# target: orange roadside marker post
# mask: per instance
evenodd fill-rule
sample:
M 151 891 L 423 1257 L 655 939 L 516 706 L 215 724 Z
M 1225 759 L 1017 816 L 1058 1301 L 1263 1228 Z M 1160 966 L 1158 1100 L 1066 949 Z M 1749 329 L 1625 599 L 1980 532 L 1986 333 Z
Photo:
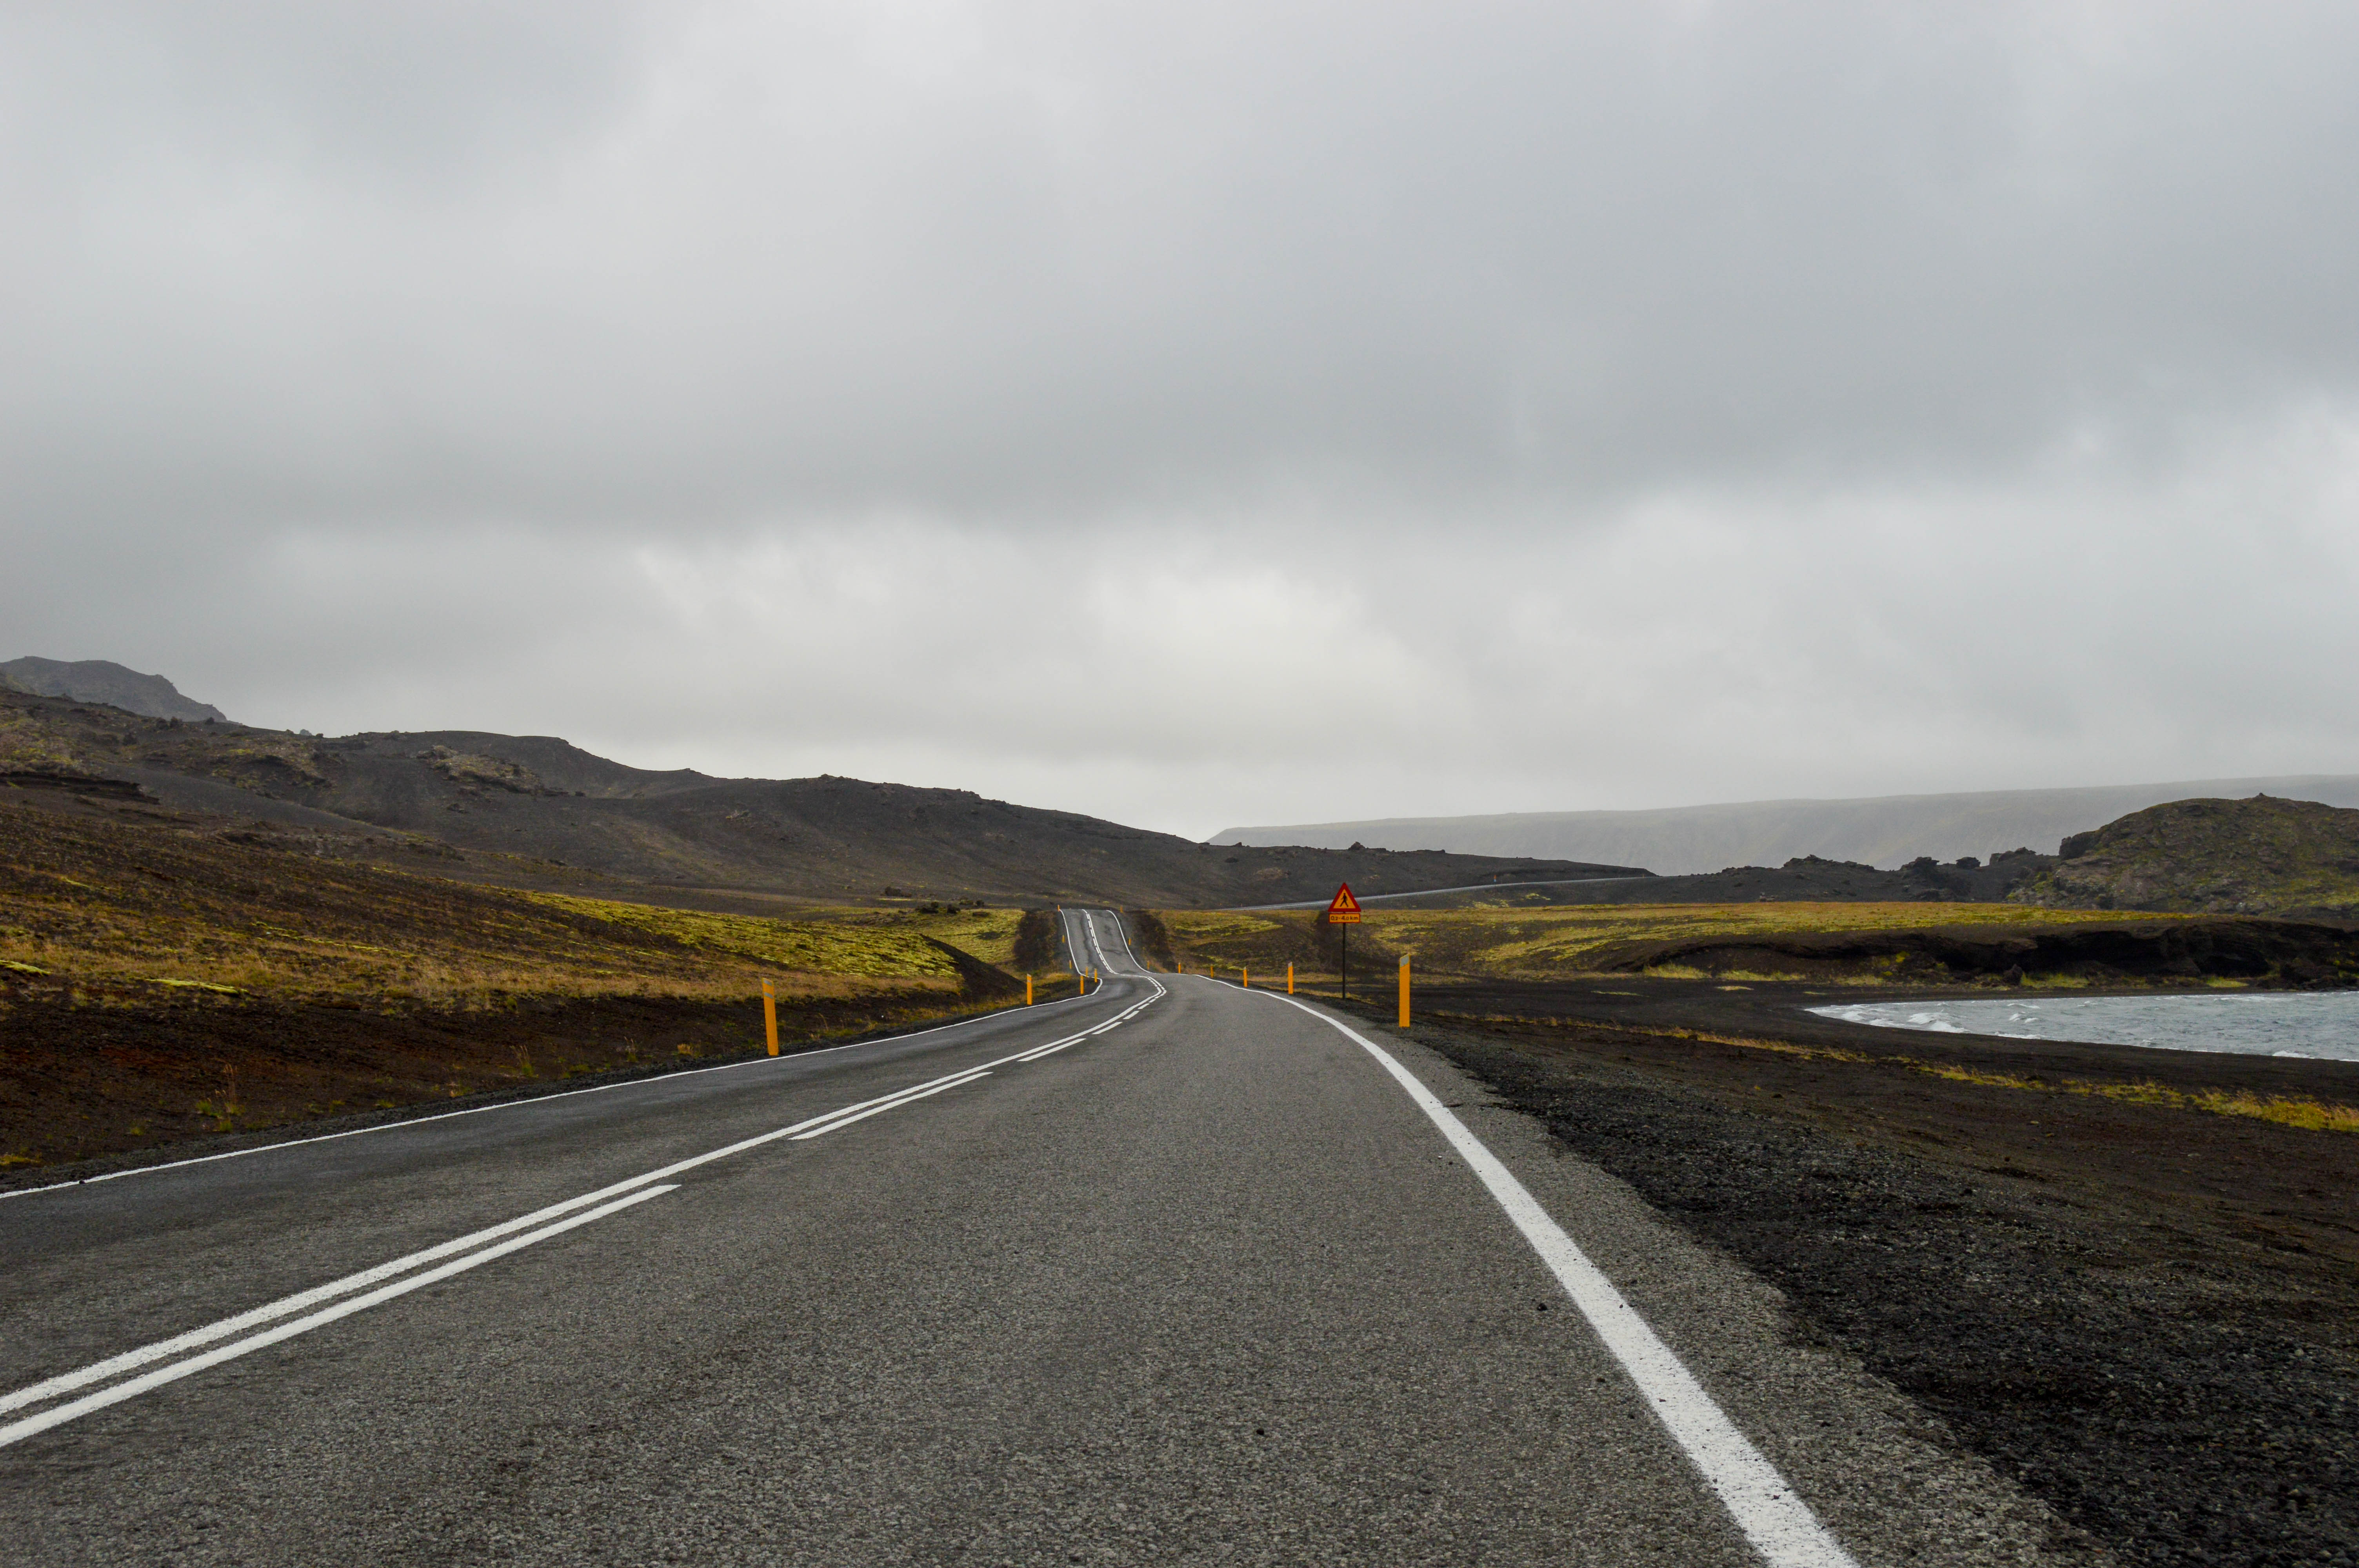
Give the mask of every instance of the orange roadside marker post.
M 1294 965 L 1290 961 L 1287 967 L 1287 989 L 1288 996 L 1295 994 L 1295 986 Z
M 1034 977 L 1028 972 L 1026 977 L 1027 999 L 1027 1007 L 1034 1004 Z
M 1250 974 L 1249 968 L 1241 966 L 1241 989 L 1250 989 Z
M 1409 958 L 1404 956 L 1399 962 L 1398 979 L 1398 1027 L 1405 1030 L 1410 1027 L 1410 1014 L 1411 974 Z
M 767 1051 L 768 1055 L 775 1056 L 780 1054 L 777 1019 L 775 989 L 773 981 L 765 980 L 762 987 L 764 1017 Z
M 1327 911 L 1326 917 L 1329 925 L 1343 928 L 1339 932 L 1340 998 L 1348 1001 L 1348 926 L 1362 923 L 1361 907 L 1346 882 L 1341 884 Z

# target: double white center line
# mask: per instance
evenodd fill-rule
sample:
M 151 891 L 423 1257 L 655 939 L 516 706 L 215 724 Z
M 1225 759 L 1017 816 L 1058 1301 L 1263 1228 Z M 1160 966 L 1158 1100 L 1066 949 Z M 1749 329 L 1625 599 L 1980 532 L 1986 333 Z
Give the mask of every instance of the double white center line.
M 851 1124 L 911 1102 L 990 1076 L 990 1068 L 984 1067 L 950 1076 L 876 1101 L 845 1108 L 817 1125 L 804 1124 L 809 1130 L 791 1133 L 796 1141 L 814 1139 Z
M 676 1189 L 676 1185 L 659 1184 L 419 1273 L 199 1355 L 194 1355 L 0 1428 L 0 1445 L 6 1445 L 152 1390 L 366 1309 Z M 428 1258 L 539 1217 L 538 1214 L 294 1296 L 0 1398 L 0 1410 L 20 1408 L 229 1335 L 346 1292 Z
M 692 1157 L 186 1332 L 0 1396 L 0 1414 L 41 1404 L 147 1367 L 154 1368 L 0 1427 L 0 1447 L 11 1444 L 72 1420 L 396 1298 L 678 1189 L 671 1177 L 779 1140 L 806 1141 L 981 1078 L 1002 1065 L 1035 1061 L 1126 1022 L 1167 993 L 1161 983 L 1146 975 L 1153 992 L 1107 1022 L 1071 1036 L 835 1110 Z

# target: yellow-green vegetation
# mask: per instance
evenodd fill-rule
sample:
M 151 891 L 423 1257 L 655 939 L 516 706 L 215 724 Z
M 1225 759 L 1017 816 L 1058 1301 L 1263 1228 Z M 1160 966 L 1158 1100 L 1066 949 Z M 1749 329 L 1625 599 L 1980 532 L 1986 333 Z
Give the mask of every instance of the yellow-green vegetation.
M 2311 802 L 2257 796 L 2247 799 L 2191 799 L 2150 807 L 2064 841 L 2065 860 L 2038 875 L 2010 896 L 2020 903 L 2193 912 L 2268 914 L 2343 919 L 2359 916 L 2359 811 Z
M 317 740 L 269 732 L 182 725 L 94 708 L 61 714 L 52 708 L 0 704 L 0 771 L 92 773 L 132 762 L 161 762 L 249 787 L 259 775 L 310 786 L 323 786 L 332 782 L 321 767 L 325 754 Z
M 1839 1048 L 1682 1028 L 1656 1028 L 1619 1022 L 1612 1026 L 1616 1033 L 1701 1042 L 1804 1059 L 1895 1068 L 1972 1085 L 2030 1092 L 2090 1096 L 2125 1102 L 2256 1119 L 2306 1130 L 2359 1133 L 2359 1107 L 2303 1098 L 2259 1094 L 2245 1089 L 2180 1089 L 2150 1081 L 2130 1082 L 2041 1077 L 1995 1072 L 1900 1055 L 1877 1055 Z M 1585 1027 L 1581 1022 L 1511 1015 L 1470 1015 L 1444 1011 L 1432 1015 L 1437 1019 L 1472 1023 Z
M 1391 950 L 1408 953 L 1423 968 L 1537 979 L 1592 971 L 1600 958 L 1643 945 L 1703 938 L 1738 939 L 1809 933 L 1890 931 L 1938 926 L 2064 925 L 2120 918 L 2100 912 L 2027 909 L 1999 904 L 1897 903 L 1818 903 L 1703 905 L 1571 906 L 1549 910 L 1371 913 L 1366 927 Z
M 489 785 L 512 792 L 529 794 L 543 790 L 542 781 L 528 769 L 516 762 L 486 756 L 458 752 L 446 745 L 437 745 L 420 755 L 429 768 L 455 784 L 465 785 Z
M 1241 963 L 1280 963 L 1302 954 L 1310 925 L 1299 917 L 1235 914 L 1223 912 L 1164 911 L 1156 913 L 1170 934 L 1176 956 L 1197 968 L 1214 962 L 1233 968 Z
M 1580 905 L 1534 909 L 1484 908 L 1438 911 L 1370 911 L 1351 937 L 1355 969 L 1364 957 L 1372 968 L 1408 955 L 1420 971 L 1437 975 L 1545 979 L 1596 973 L 1615 957 L 1654 945 L 1701 938 L 1742 939 L 1822 933 L 1889 931 L 1962 926 L 2040 927 L 2167 916 L 1963 903 L 1761 903 L 1731 904 Z M 1233 966 L 1242 963 L 1333 967 L 1334 934 L 1316 924 L 1316 914 L 1160 912 L 1182 958 Z M 1703 978 L 1703 970 L 1669 962 L 1647 971 L 1658 978 Z M 1769 970 L 1718 978 L 1787 979 L 1782 971 Z
M 70 771 L 79 767 L 81 760 L 74 749 L 54 729 L 29 713 L 13 708 L 0 707 L 0 770 L 31 772 Z
M 788 995 L 811 998 L 959 992 L 957 965 L 909 922 L 864 911 L 856 918 L 775 921 L 474 886 L 168 830 L 102 822 L 0 802 L 0 974 L 88 1002 L 129 1006 L 171 995 L 346 1002 L 375 1006 L 486 1006 L 522 997 L 656 996 L 716 998 L 750 995 L 768 978 Z
M 2180 1089 L 2149 1081 L 2125 1082 L 2063 1078 L 2050 1079 L 1993 1072 L 1903 1056 L 1877 1056 L 1835 1048 L 1682 1029 L 1659 1030 L 1616 1025 L 1622 1032 L 1702 1041 L 1803 1058 L 1897 1067 L 1956 1082 L 2025 1091 L 2091 1096 L 2131 1103 L 2251 1118 L 2313 1130 L 2359 1132 L 2359 1107 L 2300 1098 L 2264 1095 L 2243 1089 Z
M 235 739 L 213 747 L 210 773 L 234 783 L 248 782 L 254 770 L 264 767 L 278 770 L 290 781 L 315 787 L 324 787 L 332 782 L 321 764 L 324 754 L 316 741 L 266 733 L 240 732 Z
M 958 949 L 990 966 L 1014 971 L 1015 947 L 1023 911 L 1013 908 L 981 908 L 929 914 L 913 912 L 897 916 L 912 931 Z M 872 917 L 875 912 L 860 912 Z
M 690 911 L 545 892 L 527 892 L 519 896 L 600 922 L 650 934 L 708 953 L 756 959 L 784 969 L 827 975 L 877 977 L 956 977 L 953 959 L 929 942 L 914 925 L 864 912 L 842 912 L 839 918 L 788 921 Z

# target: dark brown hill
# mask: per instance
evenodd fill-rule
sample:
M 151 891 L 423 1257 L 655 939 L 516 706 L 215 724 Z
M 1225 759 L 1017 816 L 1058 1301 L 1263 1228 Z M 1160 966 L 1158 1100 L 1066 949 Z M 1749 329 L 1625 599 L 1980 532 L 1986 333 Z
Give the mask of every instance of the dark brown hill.
M 388 857 L 432 842 L 462 852 L 447 871 L 529 881 L 535 866 L 660 888 L 741 891 L 842 903 L 900 897 L 1016 902 L 1084 900 L 1163 907 L 1216 906 L 1326 896 L 1343 879 L 1365 893 L 1485 881 L 1635 872 L 1634 869 L 1440 853 L 1214 847 L 1073 814 L 1011 805 L 968 793 L 841 779 L 722 780 L 693 772 L 634 770 L 554 739 L 459 731 L 315 738 L 221 723 L 172 723 L 64 699 L 0 693 L 0 773 L 129 781 L 170 806 L 266 821 L 328 838 L 384 844 Z
M 2062 841 L 2060 860 L 2012 895 L 2017 901 L 2047 905 L 2359 919 L 2359 810 L 2256 795 L 2249 799 L 2190 799 L 2147 808 Z
M 1427 895 L 1386 903 L 1387 908 L 1449 908 L 1515 905 L 1788 903 L 1988 903 L 2000 901 L 2055 860 L 2026 848 L 1999 853 L 1984 862 L 1975 856 L 1945 864 L 1923 856 L 1895 871 L 1814 856 L 1791 858 L 1781 867 L 1732 867 L 1714 873 L 1569 882 L 1503 891 L 1493 889 Z

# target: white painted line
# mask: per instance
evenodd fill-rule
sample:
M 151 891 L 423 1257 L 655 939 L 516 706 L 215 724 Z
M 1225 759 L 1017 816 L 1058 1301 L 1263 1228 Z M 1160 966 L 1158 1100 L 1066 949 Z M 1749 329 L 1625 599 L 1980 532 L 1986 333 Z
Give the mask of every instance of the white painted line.
M 986 1069 L 957 1076 L 898 1097 L 886 1103 L 830 1121 L 825 1125 L 793 1135 L 796 1141 L 806 1141 L 817 1138 L 873 1116 L 990 1076 Z
M 653 1186 L 386 1286 L 264 1332 L 163 1367 L 105 1390 L 0 1427 L 0 1446 L 6 1446 L 65 1422 L 364 1310 L 679 1188 L 675 1185 Z
M 962 1068 L 956 1073 L 875 1097 L 807 1118 L 788 1127 L 780 1127 L 701 1153 L 629 1179 L 560 1203 L 556 1203 L 507 1221 L 455 1238 L 363 1271 L 290 1295 L 208 1325 L 132 1350 L 49 1379 L 0 1397 L 0 1413 L 34 1405 L 97 1382 L 105 1382 L 108 1378 L 181 1353 L 249 1330 L 261 1323 L 270 1323 L 320 1303 L 363 1290 L 388 1278 L 443 1259 L 506 1236 L 589 1205 L 607 1205 L 586 1219 L 610 1213 L 621 1206 L 608 1202 L 625 1193 L 635 1193 L 666 1179 L 710 1163 L 782 1139 L 810 1139 L 875 1115 L 929 1096 L 991 1075 L 991 1070 L 1016 1061 L 1028 1061 L 1079 1043 L 1089 1035 L 1066 1035 L 1063 1040 L 1055 1040 L 1045 1047 L 1036 1047 L 970 1068 Z M 1154 989 L 1154 994 L 1132 1003 L 1115 1021 L 1129 1019 L 1169 995 L 1153 976 L 1142 976 Z M 496 1257 L 526 1242 L 489 1249 L 482 1257 Z M 88 1400 L 76 1400 L 72 1405 L 61 1405 L 61 1411 L 82 1407 Z M 691 1068 L 691 1073 L 715 1073 L 725 1068 Z M 956 1023 L 943 1023 L 929 1033 L 938 1033 L 943 1028 L 963 1028 Z M 432 1278 L 440 1278 L 453 1272 L 453 1268 L 434 1271 Z M 855 1044 L 886 1044 L 880 1040 L 862 1040 Z M 154 1387 L 146 1379 L 131 1379 L 141 1387 Z M 476 1110 L 498 1110 L 501 1106 L 480 1106 Z M 262 1153 L 258 1147 L 248 1151 L 234 1151 L 234 1153 Z M 475 1115 L 470 1110 L 453 1110 L 450 1115 Z M 598 1089 L 576 1089 L 576 1094 L 594 1094 Z M 187 1165 L 203 1165 L 203 1160 L 187 1160 Z M 545 1236 L 552 1236 L 566 1225 L 545 1231 Z M 403 1284 L 403 1290 L 413 1290 L 418 1281 Z M 323 1141 L 323 1139 L 298 1139 L 298 1142 Z M 288 1143 L 271 1143 L 271 1148 L 288 1148 Z M 8 1426 L 0 1432 L 16 1432 L 16 1426 Z M 603 1087 L 627 1087 L 627 1085 L 603 1085 Z M 352 1134 L 328 1134 L 328 1137 L 352 1137 Z M 372 1299 L 385 1299 L 385 1292 L 378 1292 Z M 441 1120 L 441 1118 L 420 1118 L 420 1120 Z M 136 1172 L 115 1172 L 115 1174 L 136 1174 Z M 158 1164 L 146 1170 L 166 1170 Z M 668 1077 L 681 1077 L 681 1073 L 671 1073 Z M 371 1127 L 364 1127 L 361 1131 L 376 1131 Z M 226 1155 L 208 1155 L 208 1158 L 226 1158 Z M 725 1064 L 729 1065 L 756 1065 L 752 1064 Z M 38 1188 L 38 1191 L 54 1191 L 54 1188 Z M 99 1183 L 107 1176 L 93 1176 Z M 580 1218 L 565 1224 L 581 1224 Z M 853 1049 L 849 1047 L 825 1047 L 831 1049 Z M 531 1101 L 516 1101 L 516 1104 L 531 1104 Z M 101 1403 L 114 1403 L 110 1398 Z M 630 1198 L 630 1203 L 637 1203 L 638 1198 Z M 658 1080 L 638 1080 L 642 1082 L 661 1082 Z M 96 1411 L 99 1405 L 86 1405 Z M 896 1035 L 904 1040 L 909 1035 Z M 318 1318 L 323 1324 L 329 1318 Z M 672 1191 L 669 1185 L 662 1191 Z
M 1027 1063 L 1036 1060 L 1077 1043 L 1086 1037 L 1082 1035 L 1073 1035 L 1037 1047 L 1023 1054 L 1014 1059 L 1019 1063 Z
M 0 1412 L 37 1403 L 130 1369 L 214 1341 L 364 1288 L 385 1279 L 577 1209 L 636 1191 L 713 1161 L 740 1153 L 876 1102 L 872 1100 L 842 1108 L 635 1177 L 263 1305 L 239 1314 L 0 1396 Z
M 1857 1568 L 1855 1563 L 1781 1476 L 1727 1417 L 1655 1332 L 1516 1177 L 1429 1088 L 1383 1048 L 1327 1013 L 1276 993 L 1260 993 L 1324 1022 L 1363 1047 L 1388 1072 L 1473 1170 L 1639 1389 L 1657 1415 L 1757 1552 L 1775 1568 Z
M 609 1196 L 615 1189 L 607 1189 L 560 1203 L 291 1295 L 234 1316 L 0 1396 L 0 1413 L 44 1401 L 81 1387 L 105 1380 L 137 1367 L 172 1357 L 367 1287 L 401 1273 L 547 1221 Z
M 758 1067 L 779 1067 L 830 1054 L 897 1044 L 936 1033 L 1073 1005 L 1090 999 L 1079 995 L 1039 1005 L 1035 1009 L 1005 1008 L 982 1016 L 903 1033 L 792 1053 L 775 1058 L 767 1056 L 538 1096 L 308 1137 L 132 1168 L 70 1181 L 0 1192 L 2 1201 L 327 1141 L 421 1126 L 428 1123 L 539 1105 L 576 1097 L 651 1087 L 690 1076 Z
M 1117 916 L 1115 923 L 1115 934 L 1124 947 L 1126 958 L 1131 965 L 1133 972 L 1140 974 L 1147 973 L 1143 964 L 1139 963 L 1127 940 L 1126 931 Z
M 650 1184 L 716 1160 L 739 1153 L 868 1107 L 888 1108 L 875 1099 L 859 1102 L 648 1173 L 287 1297 L 164 1341 L 158 1342 L 0 1397 L 0 1412 L 43 1401 L 69 1390 L 109 1379 L 125 1370 L 204 1345 L 366 1287 L 380 1281 L 567 1213 Z M 894 1102 L 908 1090 L 880 1098 Z

